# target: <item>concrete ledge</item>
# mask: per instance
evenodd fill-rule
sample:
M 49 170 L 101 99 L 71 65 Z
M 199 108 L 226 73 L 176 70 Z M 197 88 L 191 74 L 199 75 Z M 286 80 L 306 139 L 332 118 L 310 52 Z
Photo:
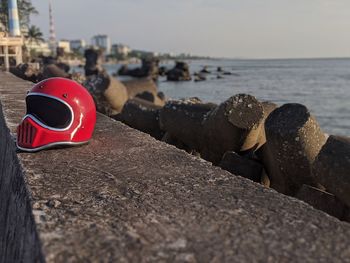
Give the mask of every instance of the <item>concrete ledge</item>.
M 26 186 L 21 168 L 16 155 L 14 142 L 7 127 L 3 116 L 1 104 L 0 105 L 0 262 L 43 262 L 43 258 L 41 254 L 40 242 L 36 230 L 36 225 L 33 218 L 29 195 Z
M 350 225 L 327 215 L 298 200 L 279 194 L 243 178 L 234 176 L 206 162 L 99 114 L 93 141 L 89 145 L 77 148 L 56 149 L 32 154 L 23 153 L 17 154 L 26 175 L 26 180 L 32 196 L 32 208 L 45 259 L 49 262 L 149 262 L 153 261 L 200 262 L 350 262 Z M 31 85 L 9 74 L 0 73 L 0 98 L 8 127 L 13 133 L 24 112 L 24 96 Z M 7 244 L 9 250 L 27 251 L 16 243 Z M 20 183 L 13 186 L 15 192 L 21 192 L 24 186 Z M 23 206 L 15 212 L 19 216 L 30 208 Z M 7 190 L 0 186 L 0 198 L 7 198 L 2 192 Z M 38 247 L 34 241 L 31 246 L 35 255 Z M 3 173 L 1 178 L 7 178 L 11 174 Z M 12 228 L 11 224 L 6 224 L 5 228 Z M 30 229 L 32 225 L 26 225 L 24 229 Z M 20 229 L 15 227 L 13 231 L 17 233 Z M 3 135 L 0 146 L 4 145 Z

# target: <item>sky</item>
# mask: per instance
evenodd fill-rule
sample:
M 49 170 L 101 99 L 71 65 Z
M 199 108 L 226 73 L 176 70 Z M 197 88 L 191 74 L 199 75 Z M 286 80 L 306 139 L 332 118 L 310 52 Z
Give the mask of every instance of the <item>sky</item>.
M 109 35 L 113 43 L 121 43 L 129 45 L 132 49 L 140 49 L 158 52 L 187 53 L 206 56 L 234 58 L 303 58 L 326 57 L 350 57 L 350 0 L 170 0 L 52 0 L 57 39 L 84 39 L 89 43 L 92 36 L 98 34 L 105 34 Z M 39 26 L 47 38 L 49 27 L 48 0 L 32 0 L 33 5 L 38 9 L 39 15 L 32 17 L 32 24 Z

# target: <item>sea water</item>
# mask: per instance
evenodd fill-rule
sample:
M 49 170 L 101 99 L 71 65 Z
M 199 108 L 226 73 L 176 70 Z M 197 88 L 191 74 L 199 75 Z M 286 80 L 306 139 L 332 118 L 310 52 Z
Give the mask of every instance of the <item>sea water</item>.
M 197 60 L 187 61 L 192 73 L 200 71 L 206 65 L 211 73 L 206 75 L 207 80 L 199 82 L 192 81 L 178 82 L 167 82 L 165 78 L 161 78 L 158 82 L 159 88 L 166 96 L 174 99 L 192 97 L 197 97 L 206 102 L 213 102 L 218 103 L 222 102 L 231 96 L 240 93 L 248 93 L 263 101 L 270 101 L 281 105 L 287 103 L 300 103 L 306 105 L 315 116 L 324 132 L 331 134 L 350 136 L 350 59 L 296 59 L 274 60 L 224 60 Z M 225 71 L 235 73 L 232 75 L 225 75 L 218 79 L 217 67 L 221 67 Z M 117 72 L 119 65 L 108 65 L 107 70 L 111 73 Z M 162 64 L 168 68 L 172 67 L 174 63 L 169 61 Z

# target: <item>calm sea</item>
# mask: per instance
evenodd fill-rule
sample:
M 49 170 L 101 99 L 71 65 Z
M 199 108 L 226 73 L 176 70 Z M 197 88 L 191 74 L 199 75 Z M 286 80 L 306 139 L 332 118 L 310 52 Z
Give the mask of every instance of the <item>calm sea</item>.
M 247 93 L 253 95 L 259 99 L 273 102 L 281 105 L 285 103 L 301 103 L 307 106 L 316 117 L 321 127 L 325 132 L 330 134 L 350 136 L 350 59 L 297 59 L 293 60 L 198 60 L 188 61 L 192 72 L 198 72 L 203 66 L 207 66 L 211 73 L 207 75 L 207 81 L 199 82 L 168 82 L 163 79 L 159 79 L 159 89 L 171 98 L 199 97 L 202 101 L 219 103 L 238 93 Z M 221 79 L 217 79 L 217 66 L 236 74 L 225 76 Z M 118 65 L 113 66 L 109 65 L 105 68 L 111 73 L 118 69 Z M 163 64 L 169 68 L 173 67 L 173 62 Z

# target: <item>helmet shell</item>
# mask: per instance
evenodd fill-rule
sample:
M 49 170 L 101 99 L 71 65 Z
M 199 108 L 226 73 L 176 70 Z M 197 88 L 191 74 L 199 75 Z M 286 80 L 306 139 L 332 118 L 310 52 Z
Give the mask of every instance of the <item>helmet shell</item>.
M 96 110 L 94 102 L 91 96 L 85 88 L 76 82 L 65 78 L 49 78 L 35 85 L 27 94 L 26 99 L 27 112 L 17 129 L 17 147 L 22 150 L 27 151 L 36 151 L 51 147 L 58 145 L 73 145 L 86 143 L 91 139 L 96 121 Z

